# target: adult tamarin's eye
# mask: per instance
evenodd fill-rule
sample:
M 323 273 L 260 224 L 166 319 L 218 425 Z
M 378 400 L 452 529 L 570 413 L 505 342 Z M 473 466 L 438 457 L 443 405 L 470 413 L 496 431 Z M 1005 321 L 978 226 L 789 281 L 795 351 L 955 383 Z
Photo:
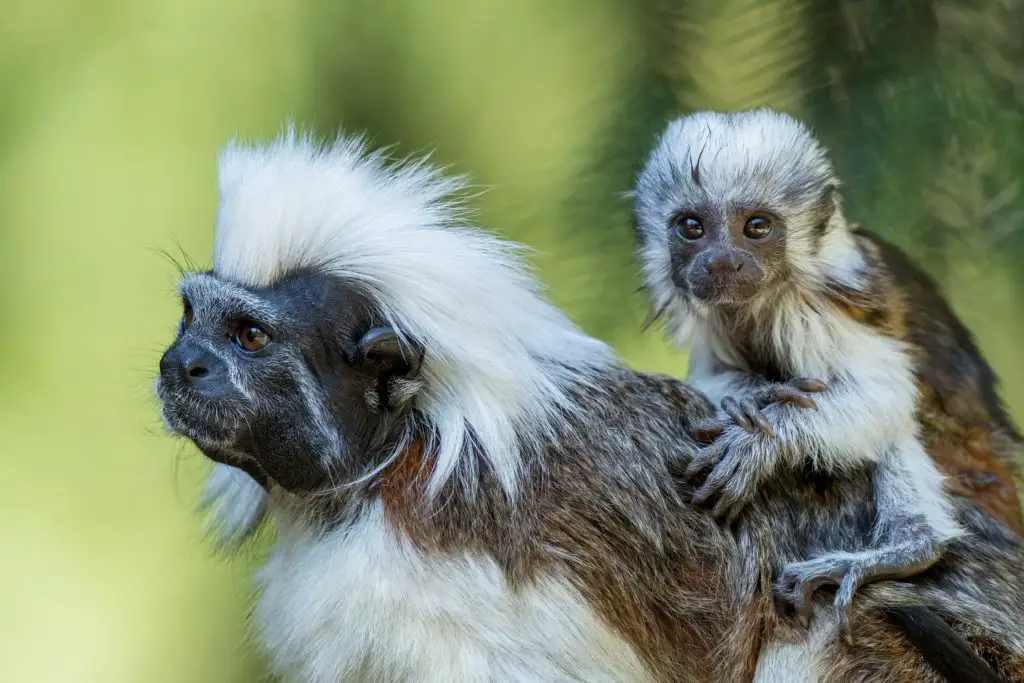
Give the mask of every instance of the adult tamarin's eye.
M 771 221 L 763 217 L 752 217 L 746 223 L 744 227 L 744 232 L 745 236 L 751 239 L 762 239 L 768 235 L 772 229 Z
M 193 320 L 193 310 L 191 305 L 188 300 L 184 300 L 183 305 L 184 310 L 183 315 L 183 329 L 187 329 L 191 324 Z
M 700 221 L 696 217 L 683 215 L 674 218 L 673 222 L 675 226 L 676 232 L 681 238 L 688 240 L 696 240 L 702 238 L 705 233 L 704 229 Z
M 250 352 L 255 352 L 260 350 L 266 346 L 270 339 L 269 335 L 256 324 L 247 321 L 241 325 L 236 333 L 235 342 L 243 349 Z

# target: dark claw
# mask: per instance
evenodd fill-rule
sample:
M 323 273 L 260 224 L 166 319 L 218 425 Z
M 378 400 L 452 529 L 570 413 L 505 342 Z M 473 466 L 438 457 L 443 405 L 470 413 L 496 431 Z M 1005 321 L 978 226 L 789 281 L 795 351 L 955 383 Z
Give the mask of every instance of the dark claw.
M 811 399 L 793 388 L 784 386 L 774 389 L 773 394 L 774 399 L 780 403 L 790 403 L 806 409 L 817 409 L 816 403 Z
M 694 494 L 693 501 L 698 504 L 702 504 L 726 484 L 734 473 L 737 466 L 736 464 L 727 460 L 719 460 L 712 472 L 707 478 L 701 488 Z
M 712 516 L 730 526 L 734 523 L 745 507 L 747 499 L 744 492 L 748 490 L 746 479 L 737 475 L 738 465 L 729 467 L 729 473 L 725 487 L 719 492 L 719 499 L 713 509 Z
M 738 401 L 735 398 L 727 397 L 721 400 L 721 407 L 732 420 L 737 425 L 749 431 L 753 431 L 753 425 L 744 413 Z
M 824 391 L 828 386 L 821 380 L 810 378 L 800 378 L 791 382 L 792 386 L 803 392 L 814 393 Z
M 742 400 L 740 405 L 750 422 L 762 432 L 769 436 L 774 436 L 774 430 L 754 400 L 748 398 Z
M 739 500 L 726 490 L 720 497 L 713 509 L 711 515 L 718 520 L 724 520 L 726 524 L 731 526 L 739 515 L 743 508 L 743 506 Z
M 699 505 L 703 505 L 721 488 L 724 483 L 725 477 L 716 475 L 720 470 L 715 468 L 705 481 L 705 483 L 693 494 L 692 503 Z
M 860 573 L 850 567 L 842 579 L 834 601 L 834 608 L 838 613 L 840 621 L 840 632 L 845 642 L 851 646 L 855 645 L 850 622 L 850 614 L 854 595 L 862 582 Z
M 715 487 L 711 487 L 707 484 L 705 484 L 695 492 L 692 497 L 691 502 L 696 505 L 703 505 L 707 500 L 715 491 Z

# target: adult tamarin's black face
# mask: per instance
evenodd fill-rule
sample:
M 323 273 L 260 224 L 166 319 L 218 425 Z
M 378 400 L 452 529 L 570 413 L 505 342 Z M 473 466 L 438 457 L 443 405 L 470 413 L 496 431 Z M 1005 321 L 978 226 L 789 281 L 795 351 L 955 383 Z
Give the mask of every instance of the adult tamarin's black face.
M 824 256 L 831 241 L 847 239 L 838 233 L 842 230 L 836 179 L 824 150 L 800 122 L 776 111 L 760 110 L 735 113 L 698 112 L 670 123 L 647 160 L 634 189 L 636 229 L 646 280 L 658 308 L 679 297 L 693 309 L 743 304 L 788 284 L 803 285 L 819 280 L 824 272 L 841 268 Z
M 186 275 L 181 284 L 184 312 L 175 341 L 161 357 L 157 391 L 167 427 L 193 441 L 209 458 L 245 469 L 266 487 L 273 482 L 292 492 L 310 492 L 333 486 L 354 476 L 391 437 L 402 398 L 413 395 L 420 359 L 419 352 L 401 344 L 393 330 L 380 325 L 368 298 L 341 278 L 315 273 L 299 273 L 261 289 L 243 287 L 209 274 Z

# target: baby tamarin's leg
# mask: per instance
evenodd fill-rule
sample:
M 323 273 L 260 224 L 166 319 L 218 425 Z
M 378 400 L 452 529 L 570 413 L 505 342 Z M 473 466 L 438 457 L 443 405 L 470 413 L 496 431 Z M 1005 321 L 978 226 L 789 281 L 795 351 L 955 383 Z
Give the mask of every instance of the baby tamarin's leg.
M 926 570 L 940 558 L 947 543 L 962 532 L 953 517 L 942 487 L 941 475 L 916 439 L 908 439 L 888 450 L 878 465 L 875 483 L 875 496 L 878 519 L 874 535 L 873 548 L 857 552 L 829 552 L 809 560 L 791 563 L 783 569 L 776 586 L 778 596 L 791 603 L 803 623 L 808 624 L 813 611 L 813 594 L 823 586 L 838 586 L 833 608 L 837 610 L 844 637 L 852 641 L 849 614 L 854 594 L 863 585 L 880 580 L 904 578 Z

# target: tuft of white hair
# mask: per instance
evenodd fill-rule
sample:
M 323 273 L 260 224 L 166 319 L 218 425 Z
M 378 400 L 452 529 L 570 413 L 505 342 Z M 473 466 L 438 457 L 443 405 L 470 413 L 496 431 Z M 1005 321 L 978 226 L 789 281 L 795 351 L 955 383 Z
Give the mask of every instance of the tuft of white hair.
M 615 362 L 609 347 L 585 334 L 545 298 L 523 255 L 523 246 L 497 238 L 469 224 L 455 196 L 466 188 L 461 178 L 447 176 L 423 159 L 395 163 L 368 148 L 362 138 L 342 137 L 325 146 L 290 129 L 269 144 L 252 146 L 231 142 L 219 155 L 219 198 L 213 270 L 221 278 L 256 287 L 271 285 L 294 270 L 311 268 L 350 280 L 368 292 L 396 330 L 426 348 L 422 369 L 423 390 L 416 398 L 418 410 L 431 422 L 434 459 L 429 489 L 435 493 L 455 474 L 472 488 L 484 463 L 509 495 L 514 495 L 521 470 L 520 445 L 524 439 L 543 438 L 559 414 L 572 408 L 566 389 L 586 380 L 589 372 Z
M 773 208 L 786 219 L 786 258 L 797 286 L 812 291 L 823 283 L 827 276 L 856 286 L 862 263 L 842 212 L 838 193 L 834 194 L 835 208 L 826 233 L 817 245 L 812 235 L 816 226 L 807 220 L 826 187 L 840 187 L 826 150 L 806 125 L 789 115 L 766 107 L 738 112 L 701 111 L 675 119 L 667 127 L 648 156 L 633 191 L 643 275 L 656 311 L 662 312 L 680 339 L 688 337 L 686 325 L 692 314 L 707 314 L 700 302 L 682 300 L 672 281 L 669 221 L 678 208 L 707 200 L 717 205 Z

